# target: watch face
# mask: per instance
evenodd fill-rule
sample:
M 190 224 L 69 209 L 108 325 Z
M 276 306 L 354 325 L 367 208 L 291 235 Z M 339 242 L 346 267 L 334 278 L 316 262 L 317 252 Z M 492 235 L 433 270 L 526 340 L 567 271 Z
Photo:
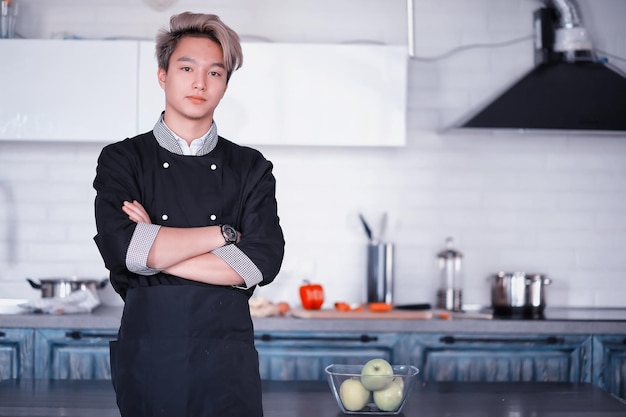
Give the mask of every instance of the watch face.
M 235 229 L 231 226 L 227 225 L 222 225 L 221 230 L 222 228 L 222 233 L 227 243 L 235 243 L 237 240 L 237 233 Z

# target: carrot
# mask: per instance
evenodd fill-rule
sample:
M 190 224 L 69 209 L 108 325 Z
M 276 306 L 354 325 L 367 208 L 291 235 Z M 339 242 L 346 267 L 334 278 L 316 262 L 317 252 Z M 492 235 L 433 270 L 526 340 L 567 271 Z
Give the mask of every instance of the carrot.
M 363 311 L 363 307 L 362 305 L 350 304 L 346 302 L 335 302 L 334 304 L 335 308 L 337 311 L 346 312 L 356 312 Z
M 372 302 L 368 304 L 368 309 L 373 312 L 388 312 L 392 309 L 392 305 L 388 303 L 380 302 Z
M 278 302 L 277 304 L 279 311 L 280 314 L 283 315 L 290 311 L 290 305 L 286 302 Z
M 344 312 L 347 311 L 351 311 L 351 308 L 349 304 L 344 302 L 337 302 L 333 305 L 335 305 L 335 310 Z
M 438 317 L 443 320 L 448 320 L 452 318 L 451 314 L 448 312 L 443 312 L 439 313 Z

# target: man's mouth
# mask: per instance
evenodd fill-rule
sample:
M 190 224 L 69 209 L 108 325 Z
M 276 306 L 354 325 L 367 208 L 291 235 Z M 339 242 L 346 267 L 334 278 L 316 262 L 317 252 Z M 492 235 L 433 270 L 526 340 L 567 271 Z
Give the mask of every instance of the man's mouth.
M 189 96 L 187 97 L 192 103 L 196 104 L 200 104 L 206 101 L 206 99 L 201 96 Z

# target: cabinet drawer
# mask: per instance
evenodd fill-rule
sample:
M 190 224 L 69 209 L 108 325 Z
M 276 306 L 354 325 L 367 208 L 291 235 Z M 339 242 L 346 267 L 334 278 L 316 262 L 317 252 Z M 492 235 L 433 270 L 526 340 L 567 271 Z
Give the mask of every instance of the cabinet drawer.
M 535 336 L 531 335 L 425 335 L 412 338 L 410 345 L 403 348 L 406 355 L 406 350 L 421 370 L 421 378 L 426 381 L 526 382 L 591 382 L 591 337 L 584 335 Z
M 111 379 L 109 356 L 109 341 L 117 337 L 116 331 L 96 331 L 48 330 L 38 330 L 37 337 L 39 348 L 38 355 L 36 359 L 36 368 L 35 375 L 39 378 L 62 379 Z
M 332 363 L 347 364 L 362 364 L 373 358 L 383 358 L 393 363 L 393 350 L 396 339 L 393 335 L 353 334 L 328 334 L 318 333 L 314 334 L 298 333 L 283 334 L 279 333 L 265 333 L 256 335 L 256 347 L 259 353 L 259 357 L 261 378 L 265 380 L 326 380 L 325 367 Z

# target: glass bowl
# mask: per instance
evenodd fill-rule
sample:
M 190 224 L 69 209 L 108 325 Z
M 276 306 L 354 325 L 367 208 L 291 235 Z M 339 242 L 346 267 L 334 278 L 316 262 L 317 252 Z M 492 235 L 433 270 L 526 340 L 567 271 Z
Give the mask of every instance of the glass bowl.
M 364 365 L 351 365 L 331 364 L 325 368 L 331 390 L 341 410 L 345 414 L 395 415 L 399 415 L 412 390 L 419 371 L 415 366 L 407 365 L 393 365 L 393 379 L 391 383 L 386 382 L 378 385 L 383 385 L 389 389 L 384 388 L 373 391 L 367 389 L 361 383 L 361 372 Z M 390 379 L 390 376 L 366 375 L 369 379 Z M 350 379 L 356 382 L 348 382 L 344 388 L 342 400 L 341 388 L 342 384 Z M 391 387 L 396 384 L 400 387 Z

